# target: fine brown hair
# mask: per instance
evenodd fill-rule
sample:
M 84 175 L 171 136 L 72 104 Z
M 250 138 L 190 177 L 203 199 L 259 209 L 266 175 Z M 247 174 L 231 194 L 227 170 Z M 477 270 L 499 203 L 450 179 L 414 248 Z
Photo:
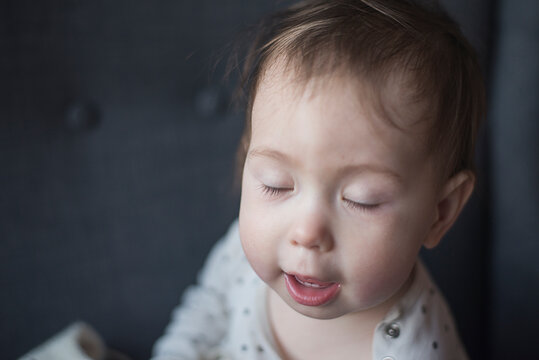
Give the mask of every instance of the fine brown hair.
M 284 59 L 301 80 L 305 80 L 324 74 L 331 74 L 338 69 L 344 69 L 371 87 L 375 93 L 380 92 L 391 74 L 397 73 L 406 74 L 410 82 L 406 88 L 406 98 L 413 102 L 427 102 L 420 120 L 429 121 L 429 132 L 426 142 L 429 151 L 438 157 L 443 179 L 465 169 L 475 171 L 474 160 L 475 143 L 479 126 L 485 114 L 485 93 L 482 75 L 475 52 L 461 32 L 457 24 L 438 6 L 422 6 L 417 3 L 404 0 L 304 0 L 263 20 L 254 31 L 254 37 L 244 59 L 240 82 L 246 99 L 246 118 L 244 130 L 238 150 L 237 166 L 240 171 L 243 167 L 251 136 L 251 114 L 258 87 L 266 69 L 278 59 Z

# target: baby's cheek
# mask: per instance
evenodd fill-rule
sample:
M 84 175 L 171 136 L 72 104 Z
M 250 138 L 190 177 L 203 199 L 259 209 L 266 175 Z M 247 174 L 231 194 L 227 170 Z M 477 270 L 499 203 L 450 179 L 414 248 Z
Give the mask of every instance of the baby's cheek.
M 268 281 L 274 271 L 272 263 L 272 255 L 267 245 L 268 241 L 261 234 L 264 233 L 255 227 L 243 226 L 245 227 L 240 227 L 240 236 L 244 252 L 252 268 L 263 281 Z
M 375 305 L 384 300 L 388 295 L 391 284 L 387 283 L 389 279 L 385 273 L 381 273 L 372 268 L 361 270 L 358 274 L 354 283 L 355 297 L 358 300 L 366 307 L 370 307 Z
M 352 281 L 354 288 L 355 297 L 366 307 L 374 306 L 387 300 L 398 291 L 408 278 L 408 274 L 413 266 L 414 260 L 401 258 L 392 252 L 374 251 L 371 253 L 364 253 L 361 260 L 356 263 L 352 272 L 353 276 Z

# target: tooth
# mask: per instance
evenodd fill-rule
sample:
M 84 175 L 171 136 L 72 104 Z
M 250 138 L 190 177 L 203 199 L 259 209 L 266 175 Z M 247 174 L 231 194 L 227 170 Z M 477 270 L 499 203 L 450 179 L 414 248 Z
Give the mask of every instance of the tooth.
M 318 284 L 312 283 L 305 281 L 303 281 L 296 276 L 296 280 L 301 284 L 308 287 L 318 288 L 322 288 L 322 286 Z

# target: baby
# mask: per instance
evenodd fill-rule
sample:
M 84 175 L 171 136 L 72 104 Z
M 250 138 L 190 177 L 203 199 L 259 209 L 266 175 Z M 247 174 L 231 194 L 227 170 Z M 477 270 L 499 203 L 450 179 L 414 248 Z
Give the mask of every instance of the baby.
M 247 120 L 240 148 L 242 184 L 239 218 L 212 251 L 200 275 L 199 284 L 187 290 L 164 336 L 155 344 L 154 359 L 374 359 L 378 360 L 467 359 L 448 307 L 417 256 L 421 247 L 434 248 L 458 217 L 474 188 L 474 142 L 484 106 L 484 92 L 479 67 L 472 49 L 453 22 L 442 11 L 399 0 L 302 1 L 263 23 L 256 41 L 247 56 L 245 72 L 248 91 Z

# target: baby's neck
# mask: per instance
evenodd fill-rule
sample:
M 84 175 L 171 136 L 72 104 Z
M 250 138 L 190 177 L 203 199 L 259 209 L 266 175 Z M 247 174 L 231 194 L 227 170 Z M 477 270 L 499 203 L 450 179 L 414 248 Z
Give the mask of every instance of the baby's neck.
M 402 298 L 411 284 L 411 279 L 390 299 L 377 307 L 364 311 L 345 315 L 335 319 L 327 320 L 314 319 L 303 315 L 290 308 L 272 289 L 268 291 L 267 303 L 269 320 L 276 343 L 281 356 L 283 360 L 350 359 L 372 359 L 372 346 L 374 331 L 378 323 L 383 319 L 394 304 Z

